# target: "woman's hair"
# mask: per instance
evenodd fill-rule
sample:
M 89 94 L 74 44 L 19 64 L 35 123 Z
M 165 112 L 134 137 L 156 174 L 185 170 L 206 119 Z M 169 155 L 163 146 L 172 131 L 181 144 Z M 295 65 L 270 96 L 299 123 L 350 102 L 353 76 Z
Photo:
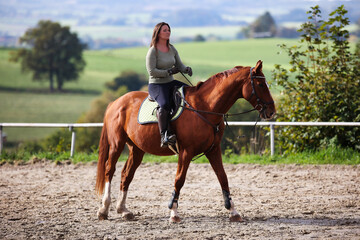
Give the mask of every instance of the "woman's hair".
M 154 28 L 152 38 L 150 45 L 150 47 L 154 46 L 156 49 L 156 45 L 157 43 L 159 38 L 159 34 L 162 26 L 167 25 L 170 31 L 171 31 L 171 29 L 168 23 L 162 22 L 158 23 Z M 167 44 L 168 46 L 170 45 L 169 40 L 167 40 Z

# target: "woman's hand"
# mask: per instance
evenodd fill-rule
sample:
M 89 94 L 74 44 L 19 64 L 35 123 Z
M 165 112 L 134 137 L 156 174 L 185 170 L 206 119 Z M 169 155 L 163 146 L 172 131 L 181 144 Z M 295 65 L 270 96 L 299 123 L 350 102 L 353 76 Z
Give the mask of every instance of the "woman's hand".
M 190 67 L 186 67 L 186 70 L 187 74 L 191 77 L 193 73 L 192 70 L 192 68 Z
M 171 67 L 173 68 L 169 69 L 168 70 L 169 75 L 173 75 L 181 71 L 176 67 Z

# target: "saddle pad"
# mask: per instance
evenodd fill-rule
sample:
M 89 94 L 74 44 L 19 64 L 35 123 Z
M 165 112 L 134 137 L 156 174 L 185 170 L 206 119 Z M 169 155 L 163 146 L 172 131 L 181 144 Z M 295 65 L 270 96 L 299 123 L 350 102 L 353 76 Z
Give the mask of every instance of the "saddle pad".
M 156 115 L 156 108 L 158 107 L 158 103 L 155 101 L 149 101 L 148 97 L 146 97 L 144 101 L 142 103 L 139 110 L 138 115 L 138 123 L 141 124 L 157 123 L 158 121 Z M 171 121 L 175 120 L 180 116 L 183 111 L 184 101 L 182 97 L 180 105 L 176 113 L 172 118 Z M 183 88 L 184 87 L 182 87 L 178 89 L 178 90 L 183 98 L 184 97 Z

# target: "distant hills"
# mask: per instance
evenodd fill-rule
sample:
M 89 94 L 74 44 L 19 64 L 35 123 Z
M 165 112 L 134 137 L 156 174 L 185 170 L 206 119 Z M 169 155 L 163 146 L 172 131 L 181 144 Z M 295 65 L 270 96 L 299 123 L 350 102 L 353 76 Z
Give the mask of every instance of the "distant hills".
M 347 16 L 353 24 L 360 18 L 360 0 L 354 0 L 258 0 L 254 1 L 236 0 L 163 0 L 156 1 L 152 0 L 101 0 L 66 0 L 60 1 L 38 0 L 14 0 L 8 1 L 0 0 L 0 38 L 7 39 L 17 38 L 23 34 L 27 28 L 35 26 L 39 20 L 46 19 L 60 22 L 73 28 L 82 29 L 97 28 L 103 26 L 129 27 L 135 28 L 152 28 L 158 21 L 167 21 L 171 26 L 178 27 L 241 26 L 247 25 L 266 11 L 270 12 L 277 24 L 303 22 L 307 20 L 306 11 L 310 10 L 311 6 L 320 5 L 325 16 L 343 3 L 349 12 Z
M 71 25 L 120 25 L 151 26 L 160 19 L 170 21 L 173 25 L 186 27 L 191 26 L 205 26 L 243 24 L 248 22 L 267 11 L 271 13 L 278 22 L 289 22 L 304 21 L 304 17 L 307 10 L 312 6 L 319 5 L 323 9 L 324 13 L 328 13 L 343 3 L 349 12 L 348 18 L 355 23 L 360 17 L 360 1 L 356 0 L 312 0 L 258 0 L 254 1 L 236 0 L 162 0 L 158 1 L 148 0 L 105 0 L 101 1 L 95 0 L 66 0 L 60 1 L 38 0 L 13 0 L 9 1 L 0 1 L 0 18 L 1 24 L 14 24 L 26 22 L 29 25 L 36 23 L 39 19 L 48 19 L 67 22 Z

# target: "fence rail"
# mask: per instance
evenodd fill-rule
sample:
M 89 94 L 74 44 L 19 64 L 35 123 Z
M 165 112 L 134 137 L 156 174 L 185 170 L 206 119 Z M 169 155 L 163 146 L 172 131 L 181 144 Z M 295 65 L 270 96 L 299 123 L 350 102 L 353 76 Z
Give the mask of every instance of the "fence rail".
M 353 127 L 360 126 L 360 122 L 256 122 L 247 122 L 231 121 L 233 122 L 228 122 L 229 126 L 254 126 L 255 124 L 258 126 L 270 126 L 270 143 L 271 155 L 274 155 L 275 149 L 275 126 L 314 126 L 312 127 L 320 126 L 346 126 Z M 71 149 L 70 156 L 73 157 L 75 149 L 76 133 L 74 128 L 91 127 L 102 127 L 104 123 L 0 123 L 0 154 L 2 153 L 3 147 L 3 127 L 23 127 L 34 128 L 38 127 L 43 128 L 68 128 L 72 132 Z

